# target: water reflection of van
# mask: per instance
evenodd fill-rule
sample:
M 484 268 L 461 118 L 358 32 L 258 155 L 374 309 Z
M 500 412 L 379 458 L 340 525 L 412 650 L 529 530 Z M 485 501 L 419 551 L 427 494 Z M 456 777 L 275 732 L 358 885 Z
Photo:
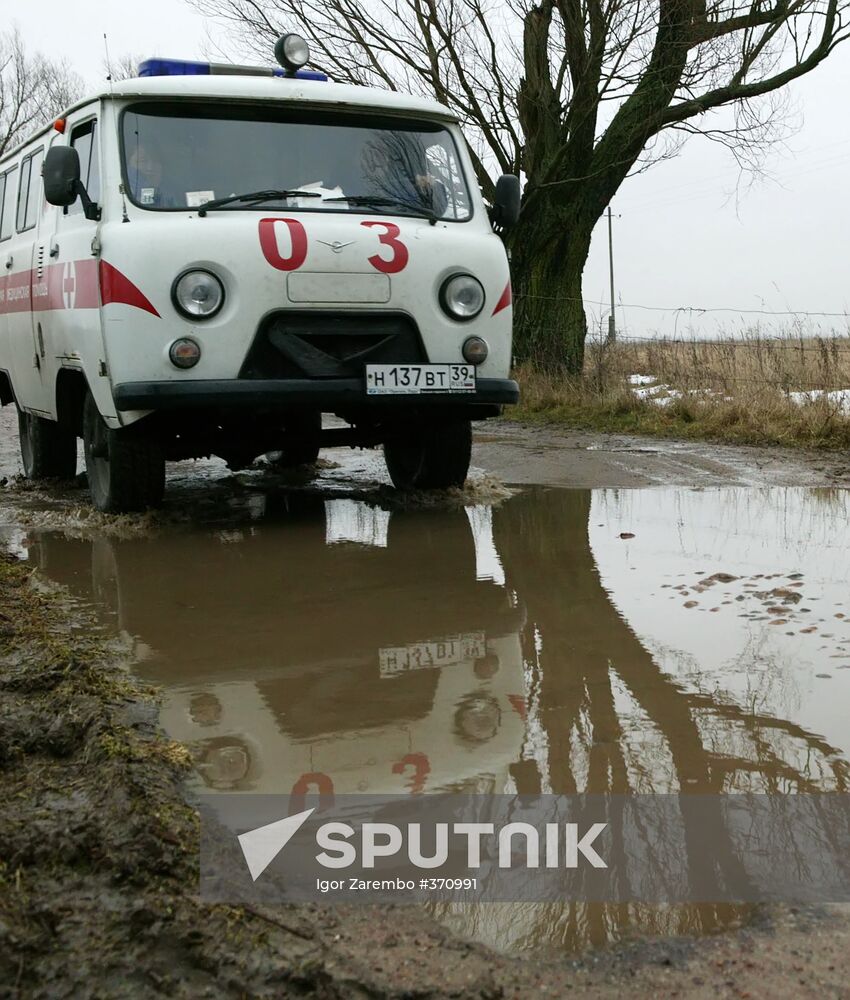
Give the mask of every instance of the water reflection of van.
M 289 498 L 284 512 L 266 511 L 267 520 L 234 531 L 170 534 L 168 538 L 82 541 L 45 533 L 34 538 L 30 554 L 49 576 L 96 603 L 106 621 L 137 640 L 141 676 L 164 686 L 162 721 L 169 734 L 191 745 L 203 783 L 211 789 L 277 792 L 429 791 L 459 787 L 503 791 L 509 781 L 508 770 L 520 754 L 525 726 L 524 674 L 519 634 L 525 615 L 499 581 L 480 578 L 480 555 L 466 512 L 389 512 L 352 502 Z

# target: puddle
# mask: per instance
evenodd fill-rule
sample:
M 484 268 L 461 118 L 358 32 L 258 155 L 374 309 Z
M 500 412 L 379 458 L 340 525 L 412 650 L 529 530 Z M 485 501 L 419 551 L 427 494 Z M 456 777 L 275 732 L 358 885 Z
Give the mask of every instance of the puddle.
M 47 576 L 98 607 L 104 622 L 133 644 L 138 675 L 164 687 L 162 724 L 192 749 L 197 787 L 227 791 L 302 793 L 479 791 L 484 792 L 793 792 L 847 788 L 850 783 L 850 596 L 847 585 L 850 493 L 837 490 L 755 489 L 584 491 L 530 488 L 491 505 L 481 502 L 449 509 L 395 509 L 350 497 L 263 489 L 258 479 L 248 494 L 213 518 L 166 525 L 152 538 L 80 537 L 32 528 L 9 537 Z M 446 907 L 437 915 L 461 931 L 502 949 L 554 948 L 575 950 L 639 934 L 709 933 L 743 920 L 749 911 L 728 906 L 565 905 Z

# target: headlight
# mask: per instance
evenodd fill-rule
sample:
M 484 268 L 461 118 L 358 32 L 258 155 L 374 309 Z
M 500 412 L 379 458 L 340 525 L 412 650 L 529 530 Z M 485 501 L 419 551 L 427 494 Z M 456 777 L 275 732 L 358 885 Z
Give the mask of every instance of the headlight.
M 172 299 L 177 310 L 186 317 L 192 319 L 208 319 L 218 313 L 223 304 L 225 296 L 223 285 L 217 277 L 208 271 L 192 270 L 179 275 L 172 288 Z
M 291 72 L 296 71 L 304 66 L 309 61 L 310 53 L 308 44 L 304 38 L 294 33 L 290 33 L 280 37 L 275 45 L 275 55 L 279 63 Z
M 442 307 L 447 314 L 456 320 L 467 321 L 472 319 L 479 315 L 485 305 L 485 294 L 484 289 L 480 282 L 471 275 L 459 274 L 448 279 L 443 285 L 440 292 L 440 300 Z

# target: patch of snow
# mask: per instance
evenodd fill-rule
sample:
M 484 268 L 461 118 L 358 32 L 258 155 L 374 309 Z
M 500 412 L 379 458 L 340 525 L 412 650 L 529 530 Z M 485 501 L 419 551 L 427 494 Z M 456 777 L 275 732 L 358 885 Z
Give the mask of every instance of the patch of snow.
M 640 388 L 633 388 L 632 391 L 637 398 L 644 399 L 650 398 L 662 393 L 669 391 L 669 386 L 665 385 L 656 385 Z
M 814 390 L 793 392 L 789 393 L 789 399 L 797 405 L 801 406 L 821 400 L 825 400 L 829 403 L 836 406 L 840 412 L 850 415 L 850 389 L 842 389 L 838 390 Z
M 681 398 L 683 394 L 679 390 L 671 389 L 668 395 L 659 397 L 655 397 L 650 400 L 654 406 L 667 407 L 675 400 Z
M 712 398 L 732 402 L 733 398 L 720 391 L 709 388 L 694 388 L 683 391 L 662 383 L 657 385 L 655 376 L 634 374 L 627 377 L 632 392 L 637 398 L 662 407 L 668 406 L 673 399 L 680 399 L 685 395 L 698 398 Z M 797 405 L 801 406 L 823 400 L 832 405 L 842 414 L 850 416 L 850 388 L 835 390 L 815 390 L 790 392 L 787 397 Z
M 681 398 L 683 393 L 679 390 L 665 384 L 640 388 L 633 388 L 632 391 L 637 398 L 645 400 L 655 405 L 662 406 L 667 406 L 675 399 Z

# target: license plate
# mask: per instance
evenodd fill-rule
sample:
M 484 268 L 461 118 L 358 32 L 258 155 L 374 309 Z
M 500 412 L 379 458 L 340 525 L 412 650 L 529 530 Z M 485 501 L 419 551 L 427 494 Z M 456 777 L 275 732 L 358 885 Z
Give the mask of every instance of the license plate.
M 398 647 L 387 647 L 379 650 L 379 660 L 380 676 L 386 678 L 421 669 L 430 669 L 453 665 L 484 657 L 486 653 L 485 633 L 481 632 L 453 636 L 433 641 L 419 643 Z
M 366 390 L 368 395 L 447 393 L 474 393 L 476 389 L 476 370 L 473 365 L 455 364 L 434 364 L 396 365 L 366 365 Z

